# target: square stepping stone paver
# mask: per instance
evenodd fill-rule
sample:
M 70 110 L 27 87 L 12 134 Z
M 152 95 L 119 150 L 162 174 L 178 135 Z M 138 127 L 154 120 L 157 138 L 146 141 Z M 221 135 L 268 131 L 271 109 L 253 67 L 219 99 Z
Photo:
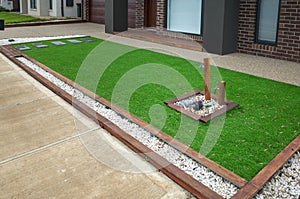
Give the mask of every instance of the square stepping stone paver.
M 57 41 L 53 41 L 55 42 L 50 42 L 53 44 L 57 46 L 62 46 L 67 44 L 65 42 Z
M 47 48 L 49 46 L 45 44 L 31 44 L 34 46 L 38 48 Z
M 15 48 L 21 51 L 27 50 L 31 50 L 31 48 L 26 46 L 19 46 L 15 47 Z
M 81 43 L 82 43 L 82 41 L 73 39 L 69 40 L 67 40 L 68 42 L 76 44 Z
M 95 42 L 95 40 L 88 38 L 81 38 L 82 41 L 89 42 Z

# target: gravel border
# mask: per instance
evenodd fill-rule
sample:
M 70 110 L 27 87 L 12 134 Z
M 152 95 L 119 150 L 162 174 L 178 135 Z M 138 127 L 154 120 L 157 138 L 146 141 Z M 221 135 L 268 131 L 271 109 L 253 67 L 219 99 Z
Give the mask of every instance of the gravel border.
M 278 198 L 299 199 L 300 197 L 300 150 L 299 150 L 289 159 L 287 163 L 285 163 L 283 167 L 267 182 L 263 188 L 254 198 L 257 199 L 274 198 Z

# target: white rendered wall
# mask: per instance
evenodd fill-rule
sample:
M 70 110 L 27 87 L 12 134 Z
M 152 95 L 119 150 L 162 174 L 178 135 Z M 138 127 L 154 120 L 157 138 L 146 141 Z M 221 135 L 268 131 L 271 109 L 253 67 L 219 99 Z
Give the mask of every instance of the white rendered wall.
M 8 2 L 8 0 L 0 0 L 0 6 L 1 6 L 9 10 L 12 10 L 13 8 L 13 2 L 11 1 L 12 2 Z
M 20 0 L 20 13 L 23 14 L 28 14 L 28 5 L 27 0 Z
M 76 3 L 81 3 L 81 0 L 74 0 L 74 5 L 71 7 L 67 7 L 66 4 L 66 0 L 63 0 L 64 7 L 63 6 L 64 12 L 64 17 L 77 17 L 77 7 Z M 61 4 L 61 2 L 62 0 L 53 0 L 53 9 L 51 10 L 49 10 L 49 16 L 60 17 L 62 17 Z
M 31 9 L 30 6 L 30 0 L 21 0 L 21 3 L 24 3 L 23 2 L 27 4 L 28 11 L 23 13 L 28 13 L 29 15 L 40 16 L 45 16 L 62 17 L 61 4 L 61 2 L 62 0 L 53 0 L 53 3 L 52 10 L 50 10 L 49 1 L 47 0 L 37 0 L 37 9 Z M 67 7 L 66 4 L 66 0 L 63 0 L 63 1 L 64 7 L 63 5 L 64 13 L 64 17 L 77 17 L 77 4 L 75 3 L 81 3 L 81 0 L 74 0 L 74 5 L 70 7 Z M 21 12 L 23 12 L 24 8 L 23 10 L 21 5 Z
M 35 16 L 39 16 L 38 7 L 38 2 L 40 1 L 37 0 L 37 9 L 32 9 L 30 6 L 30 0 L 27 0 L 28 14 L 31 15 Z
M 60 3 L 60 1 L 58 0 L 53 0 L 52 3 L 53 3 L 52 8 L 52 10 L 49 10 L 49 16 L 57 17 L 61 16 Z
M 38 0 L 37 3 L 39 5 L 37 5 L 39 9 L 39 16 L 49 16 L 49 6 L 50 8 L 49 3 L 49 1 L 47 0 Z
M 70 7 L 67 7 L 66 4 L 66 0 L 64 0 L 64 16 L 67 17 L 77 17 L 77 7 L 76 3 L 81 3 L 81 0 L 74 0 L 74 6 Z

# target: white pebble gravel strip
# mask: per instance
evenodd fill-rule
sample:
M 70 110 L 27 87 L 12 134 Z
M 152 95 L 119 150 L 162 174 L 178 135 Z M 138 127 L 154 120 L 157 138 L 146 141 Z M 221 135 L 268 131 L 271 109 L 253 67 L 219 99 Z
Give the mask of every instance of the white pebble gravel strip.
M 272 177 L 270 181 L 266 183 L 266 184 L 261 191 L 261 192 L 254 197 L 256 199 L 277 198 L 299 199 L 300 197 L 300 151 L 298 151 L 295 155 L 290 158 L 288 162 Z
M 43 41 L 49 40 L 62 39 L 71 38 L 84 37 L 87 35 L 69 35 L 67 36 L 60 36 L 44 37 L 40 37 L 24 38 L 17 38 L 1 39 L 0 41 L 0 45 L 6 45 L 17 44 L 21 44 L 30 42 Z M 9 39 L 13 39 L 15 41 L 10 42 L 9 43 Z
M 132 122 L 128 119 L 121 116 L 114 111 L 106 107 L 102 104 L 87 96 L 78 90 L 54 76 L 27 59 L 23 57 L 19 57 L 18 60 L 26 65 L 65 91 L 78 100 L 82 102 L 112 122 L 124 131 L 148 147 L 191 176 L 209 188 L 225 198 L 229 198 L 235 194 L 239 190 L 236 186 L 225 179 L 216 174 L 212 171 L 186 155 L 174 148 L 169 145 L 168 144 L 136 124 Z

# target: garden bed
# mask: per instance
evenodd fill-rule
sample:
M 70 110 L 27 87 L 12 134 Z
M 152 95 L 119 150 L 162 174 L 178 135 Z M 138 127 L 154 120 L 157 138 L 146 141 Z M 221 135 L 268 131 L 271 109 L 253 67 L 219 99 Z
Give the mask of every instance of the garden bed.
M 210 153 L 206 155 L 207 157 L 249 181 L 299 134 L 300 125 L 299 121 L 300 113 L 293 106 L 293 104 L 300 104 L 298 96 L 300 91 L 299 87 L 219 68 L 221 75 L 228 84 L 227 90 L 227 98 L 237 102 L 241 105 L 226 114 L 226 119 L 223 130 L 217 143 Z M 189 62 L 183 59 L 149 51 L 111 43 L 111 47 L 108 51 L 112 53 L 120 48 L 130 48 L 132 51 L 116 59 L 109 67 L 101 78 L 95 92 L 109 101 L 111 101 L 114 87 L 122 75 L 139 65 L 153 62 L 168 65 L 188 79 L 192 86 L 192 90 L 184 90 L 181 94 L 187 93 L 203 87 L 201 76 L 197 75 L 202 72 L 198 67 L 199 63 L 193 62 Z M 86 56 L 103 41 L 96 39 L 97 41 L 93 43 L 87 43 L 76 45 L 57 46 L 52 46 L 51 41 L 39 42 L 50 46 L 49 48 L 39 49 L 33 48 L 25 53 L 71 80 L 76 81 L 76 77 L 82 63 Z M 146 85 L 134 92 L 131 98 L 129 107 L 123 107 L 122 104 L 117 104 L 131 113 L 139 117 L 146 122 L 151 122 L 151 118 L 147 115 L 152 104 L 158 104 L 165 106 L 163 102 L 176 97 L 178 97 L 166 89 L 156 85 Z M 186 143 L 186 137 L 174 134 L 179 128 L 179 122 L 183 116 L 171 108 L 165 108 L 167 114 L 166 123 L 161 130 L 171 136 L 176 137 L 181 143 Z M 207 124 L 199 123 L 196 136 L 194 140 L 189 146 L 198 152 L 208 130 L 210 121 Z M 80 82 L 86 89 L 94 89 L 90 87 L 92 82 Z M 101 60 L 94 67 L 95 72 L 101 65 Z M 88 77 L 92 71 L 87 71 Z M 285 115 L 288 109 L 289 115 Z M 103 59 L 100 54 L 99 60 Z

